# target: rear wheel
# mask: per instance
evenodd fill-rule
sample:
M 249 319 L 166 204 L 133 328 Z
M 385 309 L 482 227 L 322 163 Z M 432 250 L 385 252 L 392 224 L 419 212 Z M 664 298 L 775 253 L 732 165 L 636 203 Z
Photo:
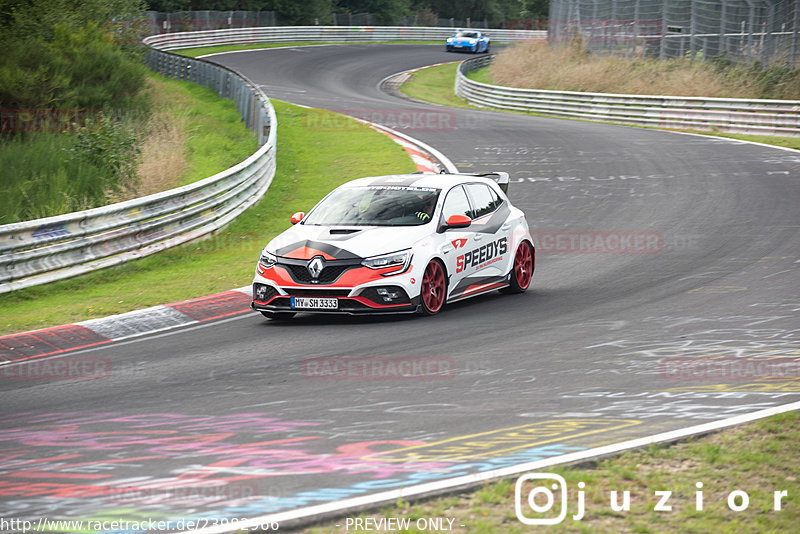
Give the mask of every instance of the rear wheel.
M 523 241 L 520 244 L 515 255 L 514 262 L 511 272 L 510 286 L 500 291 L 506 293 L 521 293 L 527 290 L 531 282 L 535 265 L 535 252 L 529 241 Z
M 437 260 L 432 260 L 427 266 L 422 280 L 421 287 L 420 302 L 421 304 L 419 313 L 423 315 L 433 315 L 437 313 L 441 310 L 445 303 L 446 285 L 446 279 L 444 269 L 441 263 Z
M 279 312 L 265 311 L 261 311 L 262 315 L 267 318 L 271 320 L 276 320 L 280 321 L 284 320 L 288 320 L 294 317 L 297 314 L 294 312 Z

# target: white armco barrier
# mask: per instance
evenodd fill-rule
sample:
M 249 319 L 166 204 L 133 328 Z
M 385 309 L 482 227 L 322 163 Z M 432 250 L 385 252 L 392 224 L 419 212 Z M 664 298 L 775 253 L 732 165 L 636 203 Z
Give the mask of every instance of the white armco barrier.
M 276 42 L 374 42 L 397 41 L 441 41 L 443 46 L 446 38 L 453 34 L 455 28 L 436 27 L 351 26 L 313 26 L 307 27 L 291 26 L 258 27 L 200 31 L 164 34 L 147 37 L 144 42 L 155 49 L 168 50 L 203 46 Z M 546 39 L 547 32 L 540 30 L 522 30 L 478 29 L 488 35 L 493 43 L 499 44 Z
M 539 113 L 561 117 L 675 129 L 716 130 L 724 132 L 769 135 L 800 136 L 800 101 L 776 100 L 630 95 L 542 90 L 513 88 L 480 83 L 468 78 L 467 73 L 489 65 L 493 57 L 483 56 L 466 60 L 460 65 L 456 76 L 455 91 L 458 96 L 467 100 L 470 104 L 497 109 Z

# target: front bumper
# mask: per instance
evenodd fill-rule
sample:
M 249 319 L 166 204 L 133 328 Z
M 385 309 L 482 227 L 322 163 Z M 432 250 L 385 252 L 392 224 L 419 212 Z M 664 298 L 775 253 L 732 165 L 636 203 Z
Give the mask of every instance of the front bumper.
M 279 288 L 265 281 L 253 282 L 253 301 L 251 306 L 255 311 L 328 313 L 357 315 L 362 314 L 377 314 L 412 313 L 418 310 L 420 297 L 411 298 L 402 286 L 393 284 L 388 279 L 385 284 L 356 288 L 339 288 L 331 289 L 319 287 L 287 287 Z M 295 307 L 296 297 L 309 298 L 336 298 L 337 305 L 336 309 Z

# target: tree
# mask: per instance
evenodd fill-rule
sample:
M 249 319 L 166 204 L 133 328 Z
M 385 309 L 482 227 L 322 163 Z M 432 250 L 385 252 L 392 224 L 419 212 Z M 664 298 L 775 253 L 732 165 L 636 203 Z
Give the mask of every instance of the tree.
M 340 0 L 337 4 L 337 9 L 345 13 L 369 13 L 373 15 L 377 24 L 393 25 L 397 24 L 398 20 L 411 13 L 411 7 L 408 0 Z
M 39 108 L 86 108 L 103 109 L 124 107 L 136 96 L 144 84 L 145 68 L 134 50 L 139 44 L 121 46 L 114 42 L 111 23 L 116 20 L 136 21 L 141 16 L 143 5 L 139 0 L 87 0 L 81 3 L 68 0 L 13 0 L 2 3 L 0 19 L 0 45 L 3 51 L 3 60 L 0 64 L 0 106 L 12 109 Z
M 537 20 L 545 20 L 549 18 L 549 0 L 521 0 L 522 6 L 522 18 Z

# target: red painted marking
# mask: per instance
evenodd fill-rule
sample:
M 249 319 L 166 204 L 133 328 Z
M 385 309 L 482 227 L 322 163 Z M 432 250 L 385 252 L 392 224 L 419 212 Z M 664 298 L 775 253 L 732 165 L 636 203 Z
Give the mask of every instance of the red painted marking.
M 168 304 L 167 306 L 183 313 L 196 321 L 206 321 L 238 314 L 250 310 L 251 296 L 237 291 L 228 291 L 222 293 L 178 303 Z
M 110 342 L 108 338 L 104 337 L 85 327 L 72 324 L 0 337 L 0 360 L 16 362 L 43 356 L 57 354 L 72 350 L 90 347 Z
M 97 474 L 75 473 L 64 473 L 49 471 L 39 471 L 25 470 L 23 471 L 16 471 L 12 474 L 16 478 L 43 479 L 102 479 L 111 477 L 111 474 Z
M 323 288 L 351 288 L 372 281 L 385 279 L 382 274 L 394 272 L 390 269 L 401 270 L 396 266 L 388 266 L 377 270 L 363 267 L 352 268 L 347 270 L 339 277 L 335 283 L 329 284 L 325 284 Z M 280 265 L 277 265 L 265 273 L 264 277 L 272 281 L 277 285 L 283 288 L 287 293 L 291 293 L 291 288 L 312 288 L 316 289 L 319 287 L 308 284 L 298 283 L 294 281 L 286 268 Z
M 88 462 L 74 463 L 68 464 L 63 467 L 67 467 L 71 468 L 88 465 L 101 465 L 106 464 L 125 463 L 137 461 L 156 459 L 166 459 L 170 457 L 162 455 L 160 456 L 150 456 L 127 458 L 108 460 L 92 461 Z M 74 455 L 77 456 L 83 456 L 81 455 Z
M 358 296 L 348 297 L 347 296 L 346 300 L 354 300 L 367 306 L 371 308 L 386 308 L 407 307 L 411 305 L 409 303 L 393 304 L 380 304 L 372 301 L 364 297 Z
M 293 443 L 301 442 L 310 440 L 321 439 L 323 436 L 309 436 L 305 437 L 289 438 L 286 439 L 274 440 L 259 442 L 248 443 L 242 446 L 250 447 L 255 446 L 271 445 L 275 445 Z

